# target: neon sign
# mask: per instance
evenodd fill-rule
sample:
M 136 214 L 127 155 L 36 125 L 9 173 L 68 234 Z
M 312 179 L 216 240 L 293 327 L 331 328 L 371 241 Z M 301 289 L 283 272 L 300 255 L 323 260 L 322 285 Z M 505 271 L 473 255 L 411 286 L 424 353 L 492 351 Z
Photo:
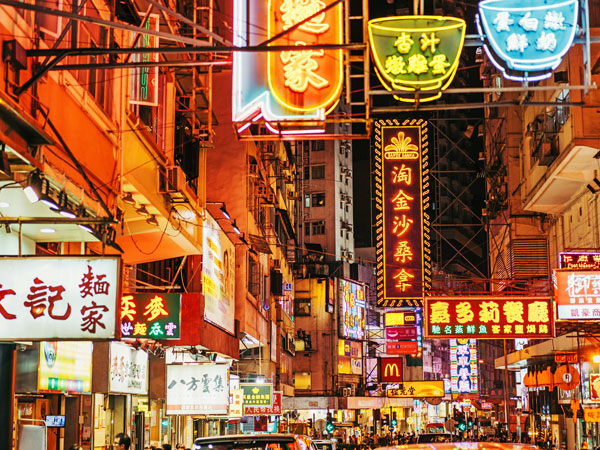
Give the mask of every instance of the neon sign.
M 327 114 L 337 103 L 342 87 L 343 54 L 341 49 L 304 49 L 305 46 L 324 44 L 343 44 L 343 15 L 342 6 L 340 3 L 268 44 L 294 46 L 292 50 L 264 52 L 235 52 L 233 58 L 233 122 L 242 123 L 237 132 L 245 130 L 252 122 L 264 117 L 266 128 L 276 134 L 308 134 L 324 132 L 322 122 Z M 320 0 L 271 0 L 267 2 L 249 2 L 237 0 L 235 4 L 234 45 L 242 47 L 260 44 L 265 38 L 263 33 L 257 32 L 253 29 L 267 29 L 267 39 L 271 38 L 287 30 L 294 25 L 324 8 L 326 4 Z
M 378 306 L 388 307 L 409 306 L 421 306 L 425 289 L 429 287 L 431 272 L 429 241 L 429 216 L 425 212 L 429 202 L 429 188 L 427 164 L 427 143 L 426 122 L 413 120 L 405 122 L 405 126 L 399 126 L 397 121 L 376 121 L 375 139 L 377 171 L 376 175 L 378 219 L 377 270 Z
M 452 392 L 460 394 L 471 393 L 478 393 L 478 359 L 476 341 L 475 339 L 450 339 L 450 354 L 451 372 Z
M 427 93 L 427 91 L 446 89 L 452 81 L 457 69 L 464 41 L 466 29 L 465 21 L 459 18 L 436 16 L 402 16 L 374 19 L 368 22 L 369 39 L 377 75 L 386 89 L 419 93 L 419 101 L 430 101 L 440 98 L 441 92 Z M 396 99 L 406 102 L 415 102 L 417 98 L 397 95 Z
M 340 337 L 345 338 L 360 340 L 364 339 L 365 335 L 366 312 L 365 299 L 365 286 L 345 280 L 339 279 L 338 291 L 340 310 Z
M 585 270 L 600 270 L 600 252 L 559 252 L 559 268 L 562 269 Z
M 502 72 L 505 78 L 518 81 L 526 80 L 531 81 L 541 80 L 549 77 L 554 69 L 560 65 L 562 58 L 572 45 L 577 25 L 578 0 L 555 1 L 549 0 L 531 0 L 525 4 L 520 0 L 485 0 L 479 3 L 479 13 L 477 17 L 477 24 L 480 34 L 485 36 L 484 48 L 491 62 Z
M 600 319 L 600 271 L 562 270 L 553 270 L 553 280 L 555 299 L 557 306 L 557 318 L 568 320 L 596 320 Z
M 160 294 L 126 294 L 121 297 L 120 310 L 120 325 L 121 337 L 125 339 L 150 339 L 159 340 L 180 338 L 180 320 L 181 294 Z
M 130 75 L 131 79 L 130 88 L 130 103 L 148 106 L 158 106 L 158 94 L 159 66 L 150 67 L 143 66 L 130 69 Z M 159 62 L 159 53 L 143 53 L 132 55 L 132 62 Z M 145 34 L 141 36 L 139 46 L 145 48 L 158 48 L 160 39 L 156 36 L 151 36 Z M 160 17 L 158 14 L 150 14 L 144 25 L 144 29 L 150 29 L 154 31 L 159 31 Z

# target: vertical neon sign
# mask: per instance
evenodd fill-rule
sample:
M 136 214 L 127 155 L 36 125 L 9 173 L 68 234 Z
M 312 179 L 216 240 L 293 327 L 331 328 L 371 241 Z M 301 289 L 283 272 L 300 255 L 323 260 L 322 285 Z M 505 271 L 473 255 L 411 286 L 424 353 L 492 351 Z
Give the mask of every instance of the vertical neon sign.
M 158 80 L 159 70 L 158 66 L 153 67 L 145 66 L 130 69 L 130 103 L 148 106 L 158 106 Z M 159 37 L 145 34 L 141 36 L 139 46 L 145 48 L 158 48 L 159 44 Z M 132 62 L 159 62 L 159 53 L 143 53 L 141 54 L 132 55 Z M 159 31 L 159 16 L 151 13 L 143 28 Z

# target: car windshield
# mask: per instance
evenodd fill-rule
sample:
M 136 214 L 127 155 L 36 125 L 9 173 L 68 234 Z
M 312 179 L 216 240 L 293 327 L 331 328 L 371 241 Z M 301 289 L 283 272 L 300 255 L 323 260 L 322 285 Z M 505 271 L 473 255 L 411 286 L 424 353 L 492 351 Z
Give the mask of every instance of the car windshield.
M 195 446 L 195 450 L 275 450 L 308 450 L 304 448 L 298 448 L 295 442 L 258 442 L 248 440 L 250 441 L 232 441 L 215 443 L 217 442 L 196 442 Z

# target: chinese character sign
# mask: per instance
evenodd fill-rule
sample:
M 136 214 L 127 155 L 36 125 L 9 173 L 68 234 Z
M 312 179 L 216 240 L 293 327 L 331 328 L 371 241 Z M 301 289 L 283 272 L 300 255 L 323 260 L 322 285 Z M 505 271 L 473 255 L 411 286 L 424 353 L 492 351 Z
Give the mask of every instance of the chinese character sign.
M 0 340 L 95 339 L 109 339 L 115 336 L 116 301 L 119 287 L 119 258 L 61 257 L 40 257 L 18 258 L 7 257 L 0 259 Z
M 425 336 L 431 338 L 473 338 L 494 339 L 517 338 L 526 336 L 530 338 L 545 338 L 552 337 L 554 332 L 554 317 L 551 297 L 472 296 L 463 297 L 425 297 L 425 304 Z
M 113 393 L 138 394 L 148 394 L 148 355 L 144 350 L 135 349 L 127 344 L 119 342 L 110 342 L 110 350 L 109 391 Z
M 377 302 L 379 307 L 420 306 L 425 290 L 429 288 L 431 273 L 431 262 L 429 246 L 430 229 L 429 217 L 426 211 L 429 205 L 429 182 L 427 167 L 427 143 L 426 122 L 419 120 L 406 121 L 402 127 L 396 120 L 376 121 L 375 136 L 376 159 L 377 255 Z
M 445 395 L 444 386 L 444 380 L 438 381 L 410 381 L 401 383 L 398 388 L 387 389 L 386 393 L 387 397 L 406 398 L 442 397 Z
M 52 342 L 47 341 L 39 343 L 38 391 L 49 392 L 91 393 L 92 361 L 92 350 L 94 345 L 90 342 L 82 341 Z
M 244 408 L 244 415 L 249 416 L 282 415 L 282 392 L 273 392 L 273 402 L 272 406 L 260 406 L 256 407 L 246 406 Z
M 478 393 L 478 364 L 477 345 L 475 339 L 450 339 L 450 356 L 451 372 L 452 392 L 460 394 Z
M 340 337 L 361 340 L 365 337 L 366 310 L 365 303 L 365 286 L 360 284 L 340 279 L 338 286 L 338 303 L 340 307 L 340 315 L 339 319 Z
M 484 48 L 490 60 L 503 74 L 505 78 L 518 81 L 524 80 L 535 81 L 548 78 L 561 62 L 562 57 L 571 47 L 577 29 L 578 0 L 530 0 L 525 3 L 520 0 L 484 0 L 479 3 L 479 13 L 477 17 L 477 25 L 481 35 L 484 35 Z
M 148 106 L 158 106 L 158 100 L 159 66 L 143 66 L 130 69 L 130 103 Z M 160 39 L 156 36 L 145 34 L 139 35 L 137 46 L 144 48 L 158 48 Z M 149 53 L 133 54 L 131 57 L 132 62 L 136 63 L 151 62 L 155 63 L 159 61 L 159 52 Z M 160 17 L 158 14 L 150 14 L 144 24 L 144 28 L 150 30 L 159 31 Z M 139 14 L 145 19 L 145 13 Z
M 442 95 L 441 91 L 447 88 L 452 81 L 457 70 L 466 32 L 466 25 L 464 20 L 452 17 L 430 16 L 403 16 L 381 18 L 370 20 L 368 26 L 370 46 L 378 77 L 386 89 L 404 91 L 412 95 L 394 95 L 397 100 L 408 102 L 416 102 L 415 91 L 419 93 L 419 101 L 429 101 L 437 99 Z
M 186 364 L 184 365 L 167 365 L 166 394 L 166 414 L 171 415 L 204 415 L 227 414 L 229 403 L 229 375 L 228 366 L 223 364 Z
M 327 3 L 322 0 L 272 0 L 268 2 L 248 2 L 244 0 L 235 0 L 234 5 L 234 45 L 244 47 L 261 44 L 270 38 L 269 46 L 290 46 L 287 50 L 264 52 L 235 52 L 233 58 L 233 121 L 238 124 L 238 130 L 246 129 L 250 119 L 262 117 L 267 123 L 267 127 L 274 133 L 294 134 L 294 130 L 285 125 L 285 121 L 297 121 L 293 128 L 306 130 L 306 126 L 297 122 L 304 120 L 323 120 L 328 110 L 338 99 L 342 88 L 343 54 L 341 49 L 322 49 L 305 47 L 322 44 L 343 44 L 343 11 L 341 3 L 293 28 L 297 24 L 326 7 Z M 277 129 L 273 127 L 272 122 L 277 122 Z M 267 32 L 258 33 L 256 28 Z M 314 123 L 309 126 L 316 129 Z
M 244 407 L 268 407 L 273 405 L 273 385 L 270 383 L 241 383 L 240 387 L 243 391 L 243 397 Z
M 125 294 L 121 297 L 120 308 L 120 330 L 122 339 L 152 339 L 156 340 L 169 339 L 178 339 L 180 335 L 180 320 L 181 294 L 143 293 L 145 294 Z
M 559 252 L 559 269 L 585 270 L 596 270 L 600 271 L 600 252 Z
M 235 307 L 235 246 L 220 227 L 215 219 L 207 212 L 204 220 L 203 237 L 202 282 L 202 288 L 205 300 L 205 319 L 233 334 L 234 333 Z
M 600 401 L 600 374 L 594 373 L 590 374 L 589 375 L 589 380 L 590 394 L 589 396 L 590 400 L 595 401 Z
M 557 319 L 562 320 L 596 320 L 600 319 L 600 271 L 584 271 L 562 270 L 553 270 L 554 297 L 557 307 Z

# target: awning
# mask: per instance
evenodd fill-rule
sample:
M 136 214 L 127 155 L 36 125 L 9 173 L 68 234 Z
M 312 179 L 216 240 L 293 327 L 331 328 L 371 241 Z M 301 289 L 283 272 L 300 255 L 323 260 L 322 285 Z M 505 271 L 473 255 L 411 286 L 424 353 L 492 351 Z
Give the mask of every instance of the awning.
M 249 234 L 248 237 L 252 247 L 256 251 L 267 254 L 271 254 L 272 253 L 270 249 L 269 245 L 265 238 L 259 235 Z
M 55 143 L 46 132 L 42 130 L 35 120 L 10 100 L 0 96 L 0 120 L 4 122 L 11 130 L 17 132 L 30 146 L 51 145 Z
M 296 237 L 294 228 L 289 217 L 288 211 L 284 209 L 276 208 L 277 213 L 279 214 L 284 225 L 286 232 L 286 233 L 290 239 L 295 239 Z

